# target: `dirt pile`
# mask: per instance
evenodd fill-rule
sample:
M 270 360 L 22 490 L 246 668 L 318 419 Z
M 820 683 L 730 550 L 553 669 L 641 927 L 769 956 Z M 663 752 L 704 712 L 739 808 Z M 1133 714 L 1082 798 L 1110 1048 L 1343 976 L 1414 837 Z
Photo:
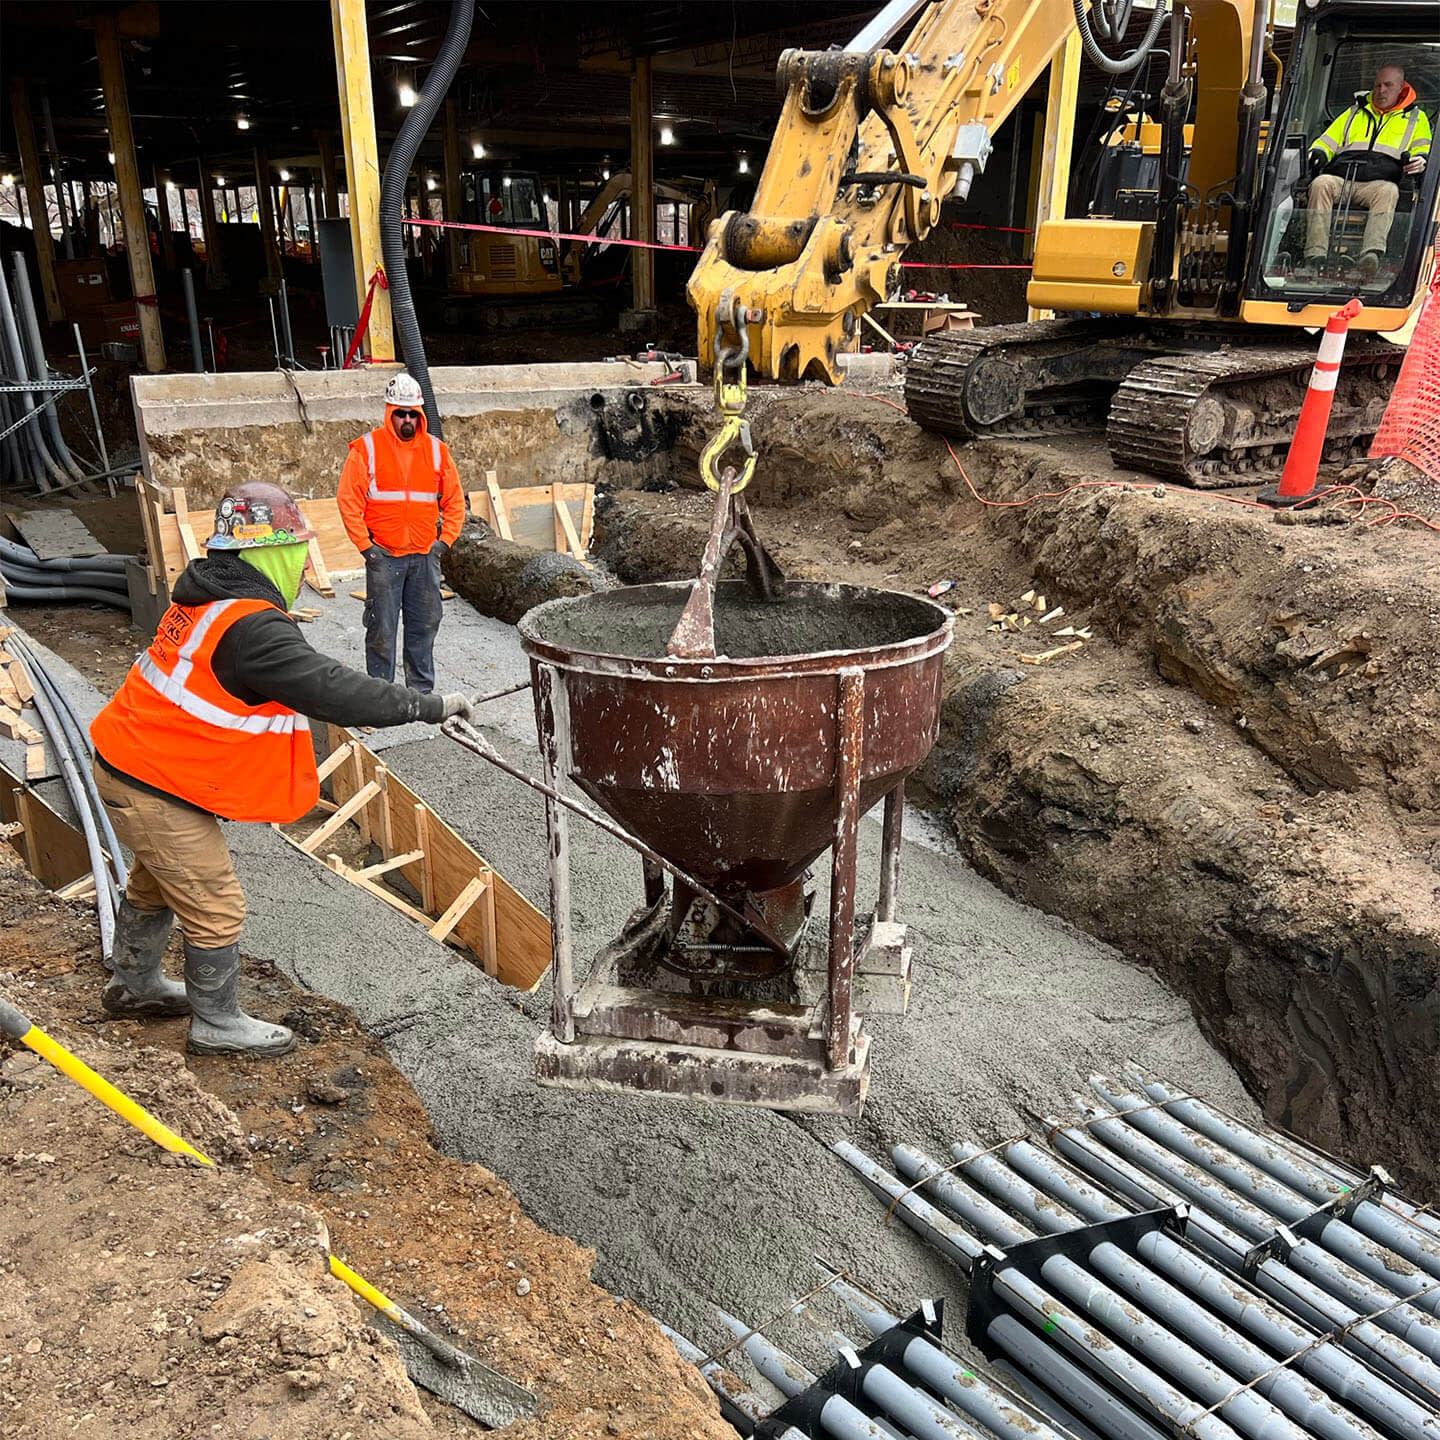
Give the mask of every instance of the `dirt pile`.
M 481 1167 L 444 1158 L 431 1145 L 429 1119 L 412 1089 L 345 1009 L 290 986 L 271 968 L 249 962 L 241 1000 L 259 1014 L 282 1016 L 306 1038 L 294 1055 L 264 1065 L 220 1058 L 182 1060 L 184 1023 L 106 1021 L 97 1001 L 102 982 L 92 915 L 50 897 L 0 848 L 0 902 L 8 921 L 0 942 L 0 987 L 42 1026 L 220 1163 L 214 1171 L 177 1163 L 42 1062 L 12 1044 L 0 1049 L 0 1165 L 5 1173 L 0 1239 L 7 1280 L 0 1315 L 0 1393 L 23 1423 L 5 1433 L 49 1439 L 89 1415 L 142 1440 L 223 1431 L 289 1440 L 477 1434 L 474 1426 L 412 1387 L 392 1346 L 364 1323 L 367 1308 L 327 1275 L 327 1246 L 418 1316 L 543 1397 L 541 1415 L 506 1431 L 517 1440 L 588 1440 L 621 1436 L 685 1440 L 728 1435 L 705 1388 L 643 1312 L 590 1284 L 594 1254 L 529 1222 L 507 1186 Z
M 1429 756 L 1440 738 L 1440 605 L 1430 584 L 1434 536 L 1327 514 L 1323 523 L 1280 524 L 1268 513 L 1116 474 L 1098 442 L 1078 438 L 1061 447 L 981 445 L 955 451 L 978 491 L 1001 508 L 981 506 L 942 443 L 881 404 L 833 393 L 772 396 L 754 431 L 762 456 L 754 485 L 759 529 L 788 574 L 912 589 L 949 577 L 958 618 L 939 747 L 920 779 L 951 815 L 963 853 L 989 878 L 1156 967 L 1192 1004 L 1202 1026 L 1240 1068 L 1271 1118 L 1339 1151 L 1381 1159 L 1417 1187 L 1432 1188 L 1438 1173 L 1431 1137 L 1440 1123 L 1440 797 Z M 703 540 L 706 504 L 696 496 L 618 493 L 597 522 L 600 554 L 629 582 L 692 574 Z M 988 605 L 1007 610 L 1028 589 L 1067 611 L 1048 628 L 1090 628 L 1084 645 L 1034 663 L 1069 640 L 995 627 Z M 1006 502 L 1085 484 L 1060 500 L 1004 508 Z

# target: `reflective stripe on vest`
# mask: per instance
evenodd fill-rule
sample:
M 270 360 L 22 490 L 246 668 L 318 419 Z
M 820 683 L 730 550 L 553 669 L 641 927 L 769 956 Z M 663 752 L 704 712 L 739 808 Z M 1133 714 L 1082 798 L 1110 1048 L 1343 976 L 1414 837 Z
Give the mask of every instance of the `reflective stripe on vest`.
M 134 668 L 159 694 L 190 716 L 217 727 L 252 734 L 289 734 L 309 730 L 308 718 L 292 713 L 274 716 L 237 715 L 227 711 L 188 689 L 186 683 L 193 672 L 193 658 L 211 627 L 237 602 L 233 599 L 217 602 L 209 606 L 178 653 L 174 670 L 168 676 L 155 661 L 148 650 L 137 658 Z
M 1353 153 L 1378 155 L 1398 161 L 1409 150 L 1422 115 L 1417 103 L 1403 112 L 1390 111 L 1376 119 L 1374 113 L 1366 106 L 1353 107 L 1347 116 L 1338 151 L 1332 152 L 1339 158 Z M 1409 117 L 1399 144 L 1384 143 L 1380 140 L 1391 120 L 1399 118 L 1399 113 Z M 1367 121 L 1368 133 L 1364 136 L 1352 138 L 1351 127 L 1362 114 Z M 1323 142 L 1327 147 L 1335 143 L 1327 136 L 1322 136 L 1317 146 Z
M 376 470 L 373 432 L 367 432 L 362 438 L 365 451 L 369 484 L 367 498 L 373 502 L 403 503 L 408 502 L 434 502 L 438 510 L 442 477 L 440 441 L 435 436 L 429 436 L 432 452 L 432 460 L 435 473 L 435 489 L 431 491 L 384 490 L 378 488 Z

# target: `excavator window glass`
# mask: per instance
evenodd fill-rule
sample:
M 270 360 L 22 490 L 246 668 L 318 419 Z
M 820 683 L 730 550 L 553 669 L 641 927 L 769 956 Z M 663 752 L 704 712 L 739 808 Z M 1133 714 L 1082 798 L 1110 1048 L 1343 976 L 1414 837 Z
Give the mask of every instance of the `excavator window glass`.
M 1407 306 L 1413 296 L 1434 206 L 1439 159 L 1413 174 L 1413 159 L 1427 147 L 1440 109 L 1440 45 L 1433 8 L 1402 5 L 1384 7 L 1384 22 L 1346 8 L 1301 28 L 1275 121 L 1270 127 L 1249 295 L 1255 299 L 1284 299 L 1294 306 L 1343 301 L 1356 294 L 1369 305 Z M 1377 115 L 1371 94 L 1382 78 L 1397 94 L 1383 114 Z
M 540 205 L 541 189 L 535 175 L 512 172 L 490 172 L 469 170 L 462 173 L 462 210 L 466 222 L 529 228 L 543 225 Z

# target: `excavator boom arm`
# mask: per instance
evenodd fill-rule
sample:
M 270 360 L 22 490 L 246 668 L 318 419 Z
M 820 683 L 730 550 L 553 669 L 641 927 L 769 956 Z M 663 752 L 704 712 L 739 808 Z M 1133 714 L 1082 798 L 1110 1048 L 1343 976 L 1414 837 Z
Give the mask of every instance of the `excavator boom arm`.
M 989 157 L 992 135 L 1049 63 L 1076 24 L 1071 0 L 941 0 L 925 8 L 903 45 L 895 49 L 783 52 L 776 70 L 783 106 L 750 213 L 729 212 L 714 224 L 686 292 L 698 314 L 701 363 L 715 356 L 719 315 L 751 311 L 749 361 L 757 373 L 776 379 L 839 378 L 838 357 L 855 333 L 861 314 L 885 298 L 898 282 L 898 263 L 906 247 L 924 237 L 939 220 L 941 204 L 953 191 L 964 197 Z

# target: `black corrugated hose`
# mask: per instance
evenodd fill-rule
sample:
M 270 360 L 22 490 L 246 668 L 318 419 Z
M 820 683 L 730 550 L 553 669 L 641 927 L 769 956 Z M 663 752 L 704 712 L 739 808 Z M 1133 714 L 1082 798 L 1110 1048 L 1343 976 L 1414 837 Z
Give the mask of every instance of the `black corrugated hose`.
M 409 174 L 419 147 L 441 107 L 468 43 L 474 12 L 474 0 L 453 0 L 449 22 L 434 64 L 400 128 L 387 160 L 382 178 L 379 214 L 382 246 L 394 325 L 401 342 L 403 358 L 409 373 L 417 380 L 425 397 L 427 430 L 438 438 L 443 438 L 443 429 L 431 382 L 408 279 L 402 218 L 404 197 Z

